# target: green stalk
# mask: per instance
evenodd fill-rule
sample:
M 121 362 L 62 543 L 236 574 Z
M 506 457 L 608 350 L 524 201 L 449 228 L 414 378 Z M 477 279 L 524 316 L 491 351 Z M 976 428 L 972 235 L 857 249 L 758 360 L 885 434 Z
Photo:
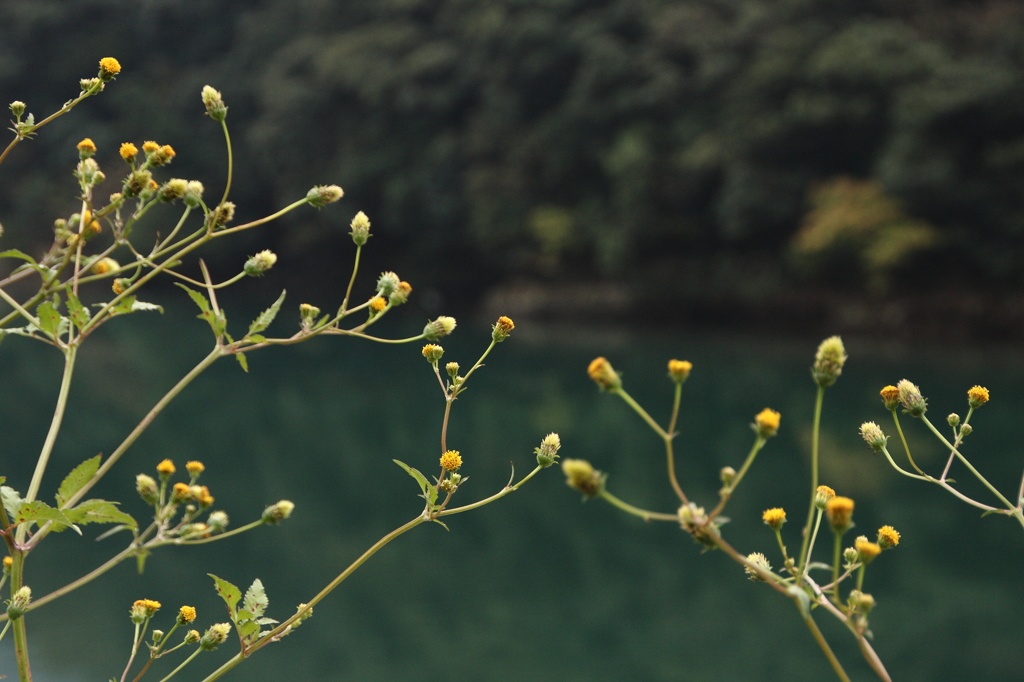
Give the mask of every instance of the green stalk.
M 338 312 L 337 316 L 340 320 L 346 313 L 351 294 L 358 271 L 362 245 L 357 245 L 353 269 L 343 302 Z
M 1018 515 L 1021 513 L 981 474 L 970 463 L 932 424 L 923 414 L 920 418 L 928 427 L 957 457 L 972 473 L 981 482 L 1011 511 L 1016 510 Z
M 834 533 L 835 538 L 834 542 L 833 563 L 833 582 L 832 586 L 833 598 L 834 603 L 838 606 L 840 605 L 839 592 L 839 567 L 842 539 L 842 535 L 838 532 Z
M 622 398 L 662 439 L 668 439 L 669 435 L 624 389 L 620 387 L 611 390 L 610 392 L 615 394 Z
M 809 538 L 811 533 L 811 526 L 816 508 L 815 500 L 818 484 L 818 469 L 820 422 L 825 388 L 819 384 L 816 396 L 812 434 L 812 471 L 809 509 L 803 532 L 803 538 L 799 558 L 796 586 L 802 585 L 805 569 L 808 559 Z
M 909 462 L 910 462 L 914 469 L 918 471 L 920 475 L 925 475 L 923 471 L 916 464 L 912 457 L 909 446 L 901 427 L 895 406 L 891 411 L 895 425 L 899 434 Z
M 23 616 L 13 621 L 15 651 L 20 682 L 32 682 L 32 676 L 29 658 L 25 620 Z M 23 585 L 23 572 L 25 552 L 16 550 L 13 554 L 13 561 L 11 569 L 11 595 L 15 594 Z
M 612 494 L 602 487 L 599 493 L 600 497 L 614 506 L 625 512 L 641 518 L 646 522 L 652 519 L 666 521 L 679 522 L 679 515 L 661 513 L 650 511 L 636 507 L 625 502 Z
M 67 403 L 77 352 L 77 346 L 72 346 L 65 351 L 65 365 L 54 415 L 41 452 L 25 498 L 26 503 L 35 500 L 44 474 L 57 437 L 60 430 Z M 23 542 L 25 532 L 19 527 L 18 541 Z
M 176 674 L 181 670 L 188 664 L 198 655 L 204 650 L 201 647 L 197 646 L 196 650 L 176 668 L 168 675 L 159 682 L 166 682 L 172 678 Z
M 766 443 L 766 439 L 758 434 L 750 451 L 741 468 L 727 488 L 723 489 L 721 493 L 722 498 L 719 503 L 709 516 L 709 520 L 715 518 L 722 511 L 729 500 L 732 494 L 741 481 L 752 464 L 758 453 Z

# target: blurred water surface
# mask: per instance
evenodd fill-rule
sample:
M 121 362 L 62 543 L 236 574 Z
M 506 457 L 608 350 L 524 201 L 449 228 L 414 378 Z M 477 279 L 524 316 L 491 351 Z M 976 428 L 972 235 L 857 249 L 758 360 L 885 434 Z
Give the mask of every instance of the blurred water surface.
M 448 519 L 451 531 L 423 525 L 385 548 L 324 602 L 299 632 L 264 650 L 225 679 L 638 681 L 823 680 L 833 675 L 789 602 L 745 576 L 721 553 L 704 553 L 672 523 L 646 524 L 597 501 L 584 504 L 552 467 L 515 494 L 483 509 Z M 165 458 L 206 462 L 203 479 L 236 526 L 258 517 L 265 505 L 286 497 L 298 505 L 290 521 L 207 546 L 157 549 L 141 576 L 130 561 L 62 600 L 33 612 L 27 621 L 37 679 L 84 681 L 120 676 L 130 645 L 129 605 L 138 597 L 165 604 L 154 625 L 168 630 L 178 605 L 195 605 L 202 628 L 226 618 L 207 571 L 244 586 L 259 576 L 267 587 L 270 616 L 285 619 L 378 538 L 420 512 L 415 484 L 390 461 L 396 457 L 429 473 L 436 468 L 443 399 L 418 345 L 394 347 L 336 338 L 251 354 L 247 376 L 229 359 L 214 366 L 173 403 L 95 491 L 142 519 L 147 511 L 134 493 L 134 477 Z M 532 448 L 552 429 L 562 434 L 563 456 L 586 458 L 608 473 L 610 490 L 638 506 L 672 513 L 677 505 L 666 481 L 661 443 L 621 401 L 599 393 L 583 372 L 592 357 L 605 354 L 622 373 L 628 390 L 658 419 L 666 420 L 672 395 L 664 364 L 671 357 L 693 360 L 678 438 L 680 480 L 693 499 L 713 505 L 721 466 L 739 466 L 752 441 L 748 423 L 767 404 L 783 413 L 780 435 L 768 444 L 728 510 L 727 538 L 742 552 L 763 551 L 779 566 L 774 539 L 759 519 L 762 509 L 782 505 L 792 518 L 783 535 L 795 553 L 806 505 L 813 386 L 807 369 L 819 339 L 617 329 L 535 327 L 524 323 L 493 354 L 454 408 L 448 444 L 462 452 L 470 481 L 455 498 L 462 505 L 501 489 L 514 463 L 518 477 L 533 466 Z M 1020 482 L 1019 414 L 1024 412 L 1024 358 L 1013 348 L 908 347 L 847 338 L 850 359 L 842 379 L 827 393 L 822 435 L 822 482 L 855 499 L 859 533 L 892 523 L 903 535 L 902 544 L 872 564 L 864 587 L 879 601 L 871 619 L 877 649 L 896 680 L 976 679 L 1018 681 L 1024 664 L 1021 617 L 1024 532 L 1013 521 L 980 515 L 937 489 L 900 477 L 858 439 L 857 426 L 870 418 L 892 432 L 876 391 L 906 376 L 922 386 L 935 422 L 951 411 L 966 412 L 965 390 L 977 382 L 990 387 L 994 401 L 977 414 L 967 450 L 1010 498 Z M 155 400 L 206 353 L 209 331 L 174 300 L 167 315 L 109 323 L 82 351 L 66 424 L 44 485 L 46 500 L 67 470 L 91 455 L 111 452 Z M 61 357 L 43 345 L 10 338 L 0 348 L 3 473 L 15 487 L 25 489 L 55 401 Z M 96 543 L 90 526 L 83 539 L 69 532 L 49 539 L 27 562 L 28 582 L 39 596 L 90 570 L 123 546 L 122 535 Z M 486 325 L 464 322 L 449 341 L 445 358 L 469 367 L 488 341 Z M 854 680 L 875 680 L 843 629 L 822 613 L 817 618 Z M 907 432 L 921 464 L 940 471 L 945 455 L 924 429 L 908 420 Z M 231 644 L 201 657 L 177 678 L 198 680 L 233 653 Z M 16 675 L 9 637 L 0 656 L 1 673 Z M 388 319 L 380 333 L 397 337 L 418 329 Z M 158 680 L 177 664 L 172 654 L 149 675 Z M 958 470 L 964 488 L 989 499 Z M 295 301 L 278 324 L 290 324 Z

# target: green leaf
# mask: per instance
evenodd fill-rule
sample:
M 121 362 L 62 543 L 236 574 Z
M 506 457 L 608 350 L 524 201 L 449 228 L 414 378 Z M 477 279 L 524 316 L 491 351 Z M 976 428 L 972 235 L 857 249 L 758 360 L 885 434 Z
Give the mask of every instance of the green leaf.
M 244 353 L 239 352 L 235 354 L 236 359 L 244 371 L 248 374 L 248 368 L 247 361 L 246 357 Z
M 0 258 L 18 258 L 33 264 L 36 263 L 35 259 L 21 251 L 16 249 L 10 249 L 0 253 Z
M 92 477 L 98 469 L 101 459 L 101 454 L 86 460 L 73 469 L 65 478 L 61 484 L 56 495 L 56 500 L 58 507 L 63 506 L 65 502 L 82 488 Z
M 28 522 L 35 522 L 41 524 L 49 521 L 66 526 L 70 526 L 74 523 L 66 517 L 60 510 L 54 508 L 39 500 L 29 502 L 23 502 L 14 515 L 12 522 L 16 524 Z
M 6 482 L 6 477 L 4 476 L 0 476 L 0 485 L 1 485 Z
M 262 582 L 257 578 L 247 590 L 243 602 L 244 608 L 252 614 L 249 618 L 257 618 L 262 616 L 269 604 Z
M 414 478 L 421 488 L 422 492 L 425 496 L 431 487 L 426 478 L 417 470 L 396 459 L 392 460 Z
M 77 296 L 73 293 L 69 293 L 67 297 L 67 306 L 70 319 L 80 330 L 87 324 L 90 318 L 89 312 L 81 303 Z
M 789 585 L 786 590 L 787 594 L 795 600 L 804 618 L 806 619 L 810 617 L 810 598 L 805 590 L 795 585 Z
M 132 312 L 132 308 L 136 301 L 136 296 L 131 295 L 124 298 L 111 308 L 113 314 L 126 314 Z
M 144 311 L 157 311 L 162 314 L 164 310 L 162 306 L 156 304 L 134 300 L 131 307 L 131 312 Z
M 240 623 L 237 627 L 239 635 L 243 637 L 248 637 L 257 633 L 260 631 L 260 626 L 255 622 L 251 620 L 247 620 Z
M 23 502 L 23 500 L 18 492 L 7 486 L 0 486 L 0 498 L 5 509 L 10 516 L 14 516 L 17 512 Z
M 276 624 L 280 622 L 276 620 L 271 618 L 263 617 L 257 619 L 256 622 L 261 625 Z
M 257 334 L 250 334 L 246 337 L 249 342 L 254 343 L 262 343 L 266 341 L 265 335 Z
M 180 283 L 174 283 L 178 286 L 184 289 L 204 314 L 212 312 L 209 302 L 204 295 Z M 208 319 L 201 315 L 201 319 Z
M 271 307 L 262 312 L 250 325 L 249 330 L 250 335 L 265 330 L 273 321 L 277 315 L 284 300 L 287 292 L 283 290 L 281 294 Z
M 50 301 L 45 301 L 36 308 L 36 316 L 40 323 L 41 330 L 53 336 L 58 331 L 61 321 L 61 317 Z
M 65 515 L 75 524 L 104 523 L 116 523 L 138 529 L 138 523 L 134 518 L 118 509 L 117 503 L 98 499 L 89 499 L 68 510 L 63 510 Z
M 445 530 L 450 532 L 450 530 L 446 524 L 437 519 L 433 519 L 434 522 L 442 526 Z
M 236 606 L 241 597 L 241 592 L 239 588 L 227 581 L 221 579 L 213 574 L 207 574 L 215 580 L 215 587 L 217 592 L 227 605 L 232 621 L 236 621 Z
M 212 328 L 214 332 L 218 337 L 224 334 L 226 330 L 227 323 L 225 311 L 223 309 L 216 313 L 216 314 L 210 322 Z M 229 341 L 233 341 L 229 339 Z

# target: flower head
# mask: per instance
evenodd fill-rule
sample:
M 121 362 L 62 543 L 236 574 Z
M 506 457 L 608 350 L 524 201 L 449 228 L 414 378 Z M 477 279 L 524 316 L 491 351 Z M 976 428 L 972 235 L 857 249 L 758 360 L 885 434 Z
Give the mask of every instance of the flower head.
M 138 153 L 138 148 L 132 142 L 123 142 L 119 149 L 119 154 L 123 160 L 130 163 L 135 158 Z
M 462 466 L 462 459 L 460 453 L 454 450 L 449 450 L 442 454 L 440 458 L 440 464 L 445 471 L 454 471 L 458 469 Z
M 567 478 L 566 484 L 579 491 L 589 498 L 596 497 L 604 486 L 604 477 L 588 461 L 580 459 L 565 459 L 562 463 L 562 469 Z
M 858 552 L 860 561 L 866 565 L 881 553 L 882 549 L 879 544 L 868 541 L 865 537 L 864 539 L 858 538 L 855 542 L 855 546 Z
M 106 257 L 93 264 L 91 268 L 92 272 L 98 275 L 101 275 L 109 273 L 119 268 L 119 264 L 114 258 Z
M 440 316 L 427 324 L 424 329 L 423 334 L 426 339 L 430 341 L 434 341 L 443 336 L 450 335 L 456 327 L 456 319 L 448 316 Z
M 833 336 L 826 339 L 819 345 L 812 368 L 812 375 L 815 381 L 822 387 L 833 385 L 840 375 L 847 357 L 843 343 L 839 336 Z
M 143 151 L 148 155 L 153 153 L 160 149 L 161 146 L 154 141 L 150 140 L 143 143 Z
M 157 601 L 146 599 L 141 599 L 134 602 L 130 611 L 130 617 L 133 623 L 141 623 L 147 619 L 152 617 L 161 607 L 161 603 Z
M 343 197 L 344 193 L 341 187 L 334 185 L 329 185 L 325 186 L 315 186 L 308 191 L 307 196 L 308 203 L 313 206 L 318 208 L 337 201 Z
M 97 149 L 96 144 L 88 137 L 82 140 L 76 145 L 82 159 L 90 157 L 96 153 Z
M 760 437 L 765 439 L 776 435 L 780 422 L 780 413 L 767 407 L 755 416 L 755 421 L 754 428 Z
M 4 575 L 9 574 L 9 573 L 13 565 L 13 558 L 10 556 L 4 556 L 3 558 L 2 567 Z
M 515 327 L 513 320 L 510 318 L 502 315 L 492 327 L 492 339 L 496 342 L 500 342 L 504 341 Z
M 231 625 L 227 623 L 221 623 L 210 626 L 199 642 L 201 649 L 212 651 L 226 640 L 231 630 Z
M 243 269 L 246 275 L 256 277 L 261 276 L 274 266 L 278 258 L 276 254 L 269 250 L 264 250 L 256 254 L 245 262 Z
M 280 500 L 280 501 L 266 508 L 263 513 L 262 518 L 263 522 L 269 524 L 276 524 L 281 520 L 289 518 L 295 507 L 294 503 L 288 500 Z
M 186 469 L 192 477 L 198 477 L 205 469 L 205 465 L 200 461 L 193 460 L 186 463 Z
M 849 529 L 852 525 L 852 515 L 855 505 L 853 500 L 847 497 L 838 496 L 833 498 L 826 503 L 826 513 L 834 531 L 838 533 L 842 533 Z
M 118 61 L 118 60 L 112 57 L 104 57 L 99 62 L 99 78 L 103 81 L 109 81 L 121 71 L 121 66 Z
M 547 435 L 541 442 L 539 447 L 535 448 L 538 464 L 543 467 L 551 466 L 558 458 L 558 452 L 561 446 L 559 434 L 552 432 Z
M 674 381 L 681 384 L 687 379 L 692 369 L 692 363 L 688 361 L 672 359 L 668 363 L 669 376 Z
M 860 432 L 863 439 L 870 445 L 873 450 L 878 451 L 885 447 L 887 439 L 879 426 L 873 422 L 864 422 L 860 428 Z
M 380 296 L 375 296 L 370 300 L 369 305 L 372 311 L 379 313 L 383 311 L 387 306 L 387 300 Z
M 433 364 L 439 361 L 443 355 L 444 351 L 443 347 L 435 344 L 427 344 L 423 346 L 421 353 L 427 360 Z
M 209 85 L 205 85 L 202 89 L 201 94 L 201 98 L 209 116 L 214 120 L 218 121 L 222 121 L 226 118 L 227 108 L 222 97 L 221 93 Z
M 365 244 L 370 235 L 370 228 L 371 224 L 367 216 L 363 211 L 359 211 L 352 220 L 350 224 L 351 230 L 350 234 L 354 242 L 357 246 L 361 246 Z
M 192 622 L 196 619 L 197 615 L 195 607 L 185 605 L 185 606 L 180 607 L 177 619 L 178 625 L 182 626 Z
M 772 567 L 764 554 L 759 552 L 755 552 L 747 555 L 747 561 L 765 571 L 770 571 Z M 749 566 L 745 566 L 744 569 L 750 580 L 764 582 L 765 580 L 757 571 Z
M 156 467 L 157 472 L 164 478 L 174 474 L 176 472 L 176 468 L 171 459 L 164 459 Z
M 878 530 L 877 543 L 882 549 L 889 549 L 898 545 L 900 540 L 900 533 L 891 526 L 886 525 Z
M 391 293 L 390 298 L 392 305 L 401 305 L 407 301 L 412 291 L 412 286 L 405 280 L 399 282 L 394 291 Z
M 908 414 L 915 417 L 920 417 L 925 413 L 927 402 L 922 396 L 919 387 L 908 380 L 904 379 L 897 383 L 897 387 L 899 394 L 899 400 Z
M 833 499 L 836 495 L 835 491 L 830 486 L 820 485 L 816 489 L 814 502 L 817 509 L 824 510 L 829 500 Z
M 171 502 L 175 504 L 194 499 L 194 495 L 193 492 L 188 484 L 181 482 L 179 482 L 174 484 L 171 495 Z
M 591 379 L 596 383 L 604 390 L 612 391 L 621 387 L 621 378 L 615 371 L 609 361 L 603 357 L 597 357 L 588 366 L 587 372 Z
M 786 521 L 786 512 L 781 508 L 773 508 L 765 511 L 762 516 L 763 522 L 775 531 L 780 530 L 782 526 Z
M 970 407 L 977 409 L 989 401 L 990 397 L 988 389 L 977 385 L 969 389 L 967 393 Z

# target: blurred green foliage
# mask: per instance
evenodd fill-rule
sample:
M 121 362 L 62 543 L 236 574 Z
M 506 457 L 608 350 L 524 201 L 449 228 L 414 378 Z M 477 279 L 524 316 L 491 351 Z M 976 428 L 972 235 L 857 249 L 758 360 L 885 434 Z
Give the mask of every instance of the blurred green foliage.
M 115 88 L 14 156 L 0 191 L 0 214 L 5 223 L 30 222 L 47 242 L 49 221 L 68 212 L 51 185 L 68 181 L 74 143 L 88 131 L 113 169 L 118 142 L 159 134 L 181 152 L 173 171 L 206 179 L 222 175 L 215 138 L 216 130 L 197 121 L 198 89 L 208 82 L 225 92 L 239 149 L 239 168 L 254 169 L 235 190 L 242 217 L 280 205 L 317 182 L 338 182 L 374 222 L 381 239 L 411 262 L 456 264 L 431 278 L 445 287 L 497 282 L 515 275 L 625 278 L 643 273 L 645 286 L 684 287 L 678 272 L 695 262 L 728 263 L 751 257 L 784 266 L 791 241 L 808 214 L 811 188 L 843 176 L 871 183 L 900 206 L 907 219 L 933 226 L 940 237 L 933 252 L 951 281 L 1005 282 L 1024 275 L 1024 4 L 1011 0 L 844 0 L 289 0 L 237 4 L 221 0 L 6 0 L 0 7 L 0 93 L 26 102 L 38 114 L 65 101 L 100 56 L 115 55 L 126 67 Z M 281 250 L 334 236 L 314 222 L 293 222 L 269 245 Z M 915 259 L 899 257 L 890 265 L 913 269 Z

